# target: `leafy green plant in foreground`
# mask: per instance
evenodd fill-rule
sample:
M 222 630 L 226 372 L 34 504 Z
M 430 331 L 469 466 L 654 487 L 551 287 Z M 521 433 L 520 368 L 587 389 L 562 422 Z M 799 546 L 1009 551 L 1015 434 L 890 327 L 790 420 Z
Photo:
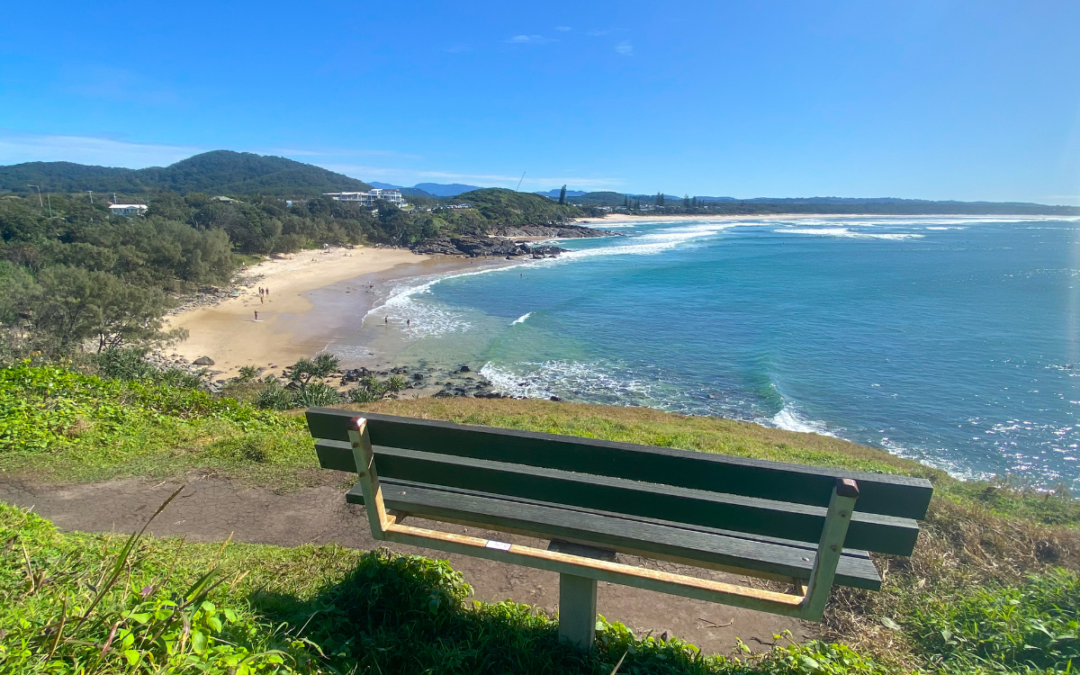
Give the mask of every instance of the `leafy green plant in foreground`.
M 932 598 L 911 619 L 920 643 L 931 662 L 950 673 L 967 673 L 982 669 L 992 672 L 1059 671 L 1068 673 L 1073 664 L 1080 666 L 1080 575 L 1060 569 L 1040 575 L 1032 575 L 1020 586 L 995 585 L 988 587 L 958 589 L 954 595 Z
M 19 529 L 7 529 L 15 515 L 7 511 L 0 532 L 8 543 L 0 562 L 0 637 L 0 672 L 9 673 L 139 673 L 195 671 L 241 674 L 286 672 L 297 648 L 269 625 L 259 623 L 247 608 L 220 607 L 207 598 L 220 584 L 213 568 L 184 587 L 172 580 L 172 568 L 140 570 L 140 540 L 145 529 L 128 537 L 115 553 L 106 556 L 80 555 L 81 551 L 59 551 L 41 544 L 51 534 L 49 524 L 24 513 Z M 16 547 L 22 556 L 12 555 Z

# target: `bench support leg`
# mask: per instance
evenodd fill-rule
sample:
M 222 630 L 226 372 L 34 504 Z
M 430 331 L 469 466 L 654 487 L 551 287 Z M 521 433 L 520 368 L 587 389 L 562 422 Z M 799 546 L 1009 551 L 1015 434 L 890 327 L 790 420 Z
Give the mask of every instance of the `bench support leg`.
M 808 582 L 803 607 L 803 619 L 817 621 L 821 619 L 831 591 L 837 566 L 843 549 L 843 545 L 859 493 L 856 481 L 848 479 L 838 480 L 832 494 L 818 548 L 815 563 Z
M 595 628 L 597 613 L 597 580 L 570 574 L 562 573 L 560 577 L 559 610 L 559 638 L 587 651 L 592 649 L 595 639 Z

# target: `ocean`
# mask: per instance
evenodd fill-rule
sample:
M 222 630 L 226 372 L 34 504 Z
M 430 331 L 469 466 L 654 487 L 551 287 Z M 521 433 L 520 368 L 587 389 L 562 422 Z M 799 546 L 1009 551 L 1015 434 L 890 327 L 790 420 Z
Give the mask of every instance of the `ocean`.
M 375 355 L 384 362 L 440 366 L 467 364 L 490 379 L 506 394 L 606 404 L 646 406 L 685 414 L 723 416 L 791 430 L 826 434 L 877 447 L 939 467 L 961 477 L 1011 476 L 1032 485 L 1080 487 L 1080 334 L 1080 218 L 885 216 L 673 221 L 640 219 L 617 229 L 624 236 L 560 242 L 573 251 L 558 258 L 388 285 L 360 331 L 330 348 L 346 356 Z

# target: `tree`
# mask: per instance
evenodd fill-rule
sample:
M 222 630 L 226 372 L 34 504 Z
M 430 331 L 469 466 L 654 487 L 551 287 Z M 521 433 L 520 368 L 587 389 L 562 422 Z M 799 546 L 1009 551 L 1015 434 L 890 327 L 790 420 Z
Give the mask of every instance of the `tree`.
M 656 201 L 656 205 L 659 206 L 664 206 L 664 196 L 662 192 L 662 191 L 657 194 Z
M 683 203 L 684 208 L 689 209 L 691 204 L 690 198 L 688 194 L 684 194 L 684 198 Z
M 566 205 L 566 185 L 564 184 L 561 189 L 558 203 L 561 205 Z
M 290 380 L 298 385 L 301 389 L 305 389 L 313 379 L 320 381 L 332 375 L 338 368 L 339 360 L 331 354 L 323 353 L 318 355 L 313 359 L 301 359 L 294 364 L 289 375 Z
M 133 341 L 182 337 L 179 332 L 163 333 L 163 317 L 168 305 L 166 297 L 160 289 L 142 287 L 127 283 L 107 272 L 95 271 L 64 265 L 46 268 L 39 276 L 37 284 L 22 290 L 30 296 L 22 298 L 25 305 L 34 307 L 29 317 L 35 328 L 47 332 L 59 341 L 61 348 L 75 347 L 90 339 L 96 339 L 98 352 Z

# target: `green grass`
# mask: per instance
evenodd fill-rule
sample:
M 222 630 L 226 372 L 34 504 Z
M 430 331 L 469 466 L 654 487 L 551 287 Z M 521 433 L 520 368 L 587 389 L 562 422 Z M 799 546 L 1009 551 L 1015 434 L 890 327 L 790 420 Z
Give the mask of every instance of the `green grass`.
M 261 410 L 228 398 L 217 399 L 203 391 L 150 382 L 106 379 L 58 366 L 23 365 L 0 369 L 0 472 L 46 480 L 85 482 L 132 476 L 160 478 L 178 477 L 195 468 L 281 489 L 301 486 L 310 478 L 314 463 L 302 417 Z
M 849 646 L 892 671 L 1028 673 L 1065 664 L 1076 657 L 1077 604 L 1059 600 L 1077 596 L 1076 574 L 1080 574 L 1080 502 L 1065 495 L 1039 492 L 1008 482 L 960 482 L 940 471 L 863 446 L 813 434 L 800 434 L 722 419 L 678 416 L 644 408 L 617 408 L 542 401 L 458 399 L 420 399 L 352 405 L 355 409 L 862 470 L 925 476 L 935 484 L 935 497 L 911 557 L 874 556 L 885 581 L 881 592 L 836 589 L 823 622 L 827 641 Z M 283 491 L 317 481 L 316 460 L 301 417 L 295 412 L 281 413 L 167 384 L 103 379 L 62 367 L 21 365 L 0 370 L 0 471 L 33 480 L 85 481 L 127 476 L 176 477 L 194 469 Z M 424 664 L 443 658 L 488 672 L 472 658 L 511 649 L 502 642 L 471 642 L 460 637 L 473 629 L 487 636 L 485 622 L 496 616 L 504 639 L 519 645 L 511 663 L 527 663 L 537 671 L 561 672 L 550 623 L 515 605 L 472 607 L 454 595 L 454 614 L 432 618 L 419 608 L 408 609 L 410 620 L 391 636 L 349 614 L 324 625 L 315 619 L 305 632 L 328 646 L 341 636 L 335 625 L 348 625 L 386 648 L 381 664 L 413 672 L 393 659 L 422 652 Z M 251 573 L 235 589 L 258 626 L 293 626 L 318 602 L 340 605 L 334 594 L 356 586 L 355 569 L 398 569 L 396 558 L 363 561 L 357 554 L 330 547 L 289 550 L 239 546 L 228 549 L 220 560 L 223 573 L 247 568 Z M 873 667 L 844 649 L 821 643 L 771 658 L 768 672 L 872 672 Z M 178 567 L 189 570 L 187 584 L 210 562 L 209 547 L 187 546 Z M 731 662 L 684 666 L 687 672 L 739 672 Z M 603 638 L 637 651 L 638 645 L 613 624 Z M 1032 653 L 1049 644 L 1058 652 L 1048 661 L 1033 660 Z M 850 659 L 853 665 L 810 670 L 805 656 L 822 665 Z M 152 542 L 144 550 L 163 557 L 171 544 Z M 655 661 L 685 657 L 644 647 Z M 578 672 L 600 672 L 602 660 L 574 666 Z M 66 542 L 98 541 L 79 535 L 49 535 Z M 266 636 L 244 648 L 256 651 L 273 642 Z M 464 652 L 451 651 L 450 635 Z M 1048 630 L 1053 643 L 1037 642 Z

